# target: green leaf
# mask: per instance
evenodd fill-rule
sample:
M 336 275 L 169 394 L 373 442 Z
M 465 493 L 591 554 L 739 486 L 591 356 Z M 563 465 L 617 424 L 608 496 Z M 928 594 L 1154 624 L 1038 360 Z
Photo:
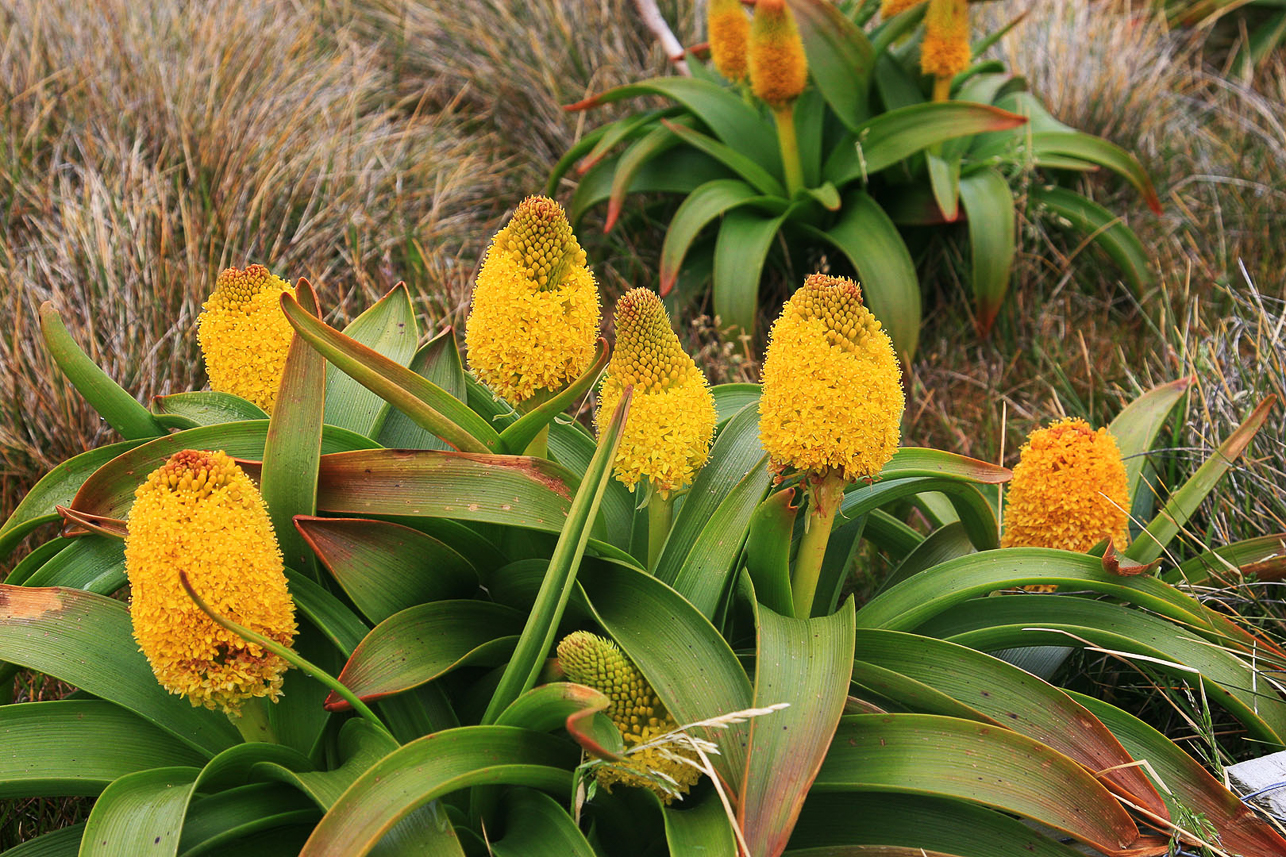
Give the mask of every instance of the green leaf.
M 412 359 L 408 368 L 462 402 L 466 401 L 467 393 L 464 371 L 453 328 L 447 327 L 423 346 Z M 431 449 L 446 450 L 451 448 L 447 443 L 415 423 L 412 419 L 396 409 L 389 409 L 379 433 L 379 443 L 386 448 L 407 449 Z
M 308 833 L 321 814 L 311 800 L 292 787 L 277 783 L 252 783 L 192 800 L 185 820 L 179 846 L 183 857 L 233 854 L 237 857 L 270 857 L 297 853 Z
M 539 591 L 512 658 L 506 668 L 483 716 L 483 723 L 493 723 L 510 704 L 534 685 L 544 660 L 548 654 L 574 587 L 577 573 L 589 538 L 591 524 L 595 519 L 607 485 L 612 478 L 612 467 L 631 405 L 634 388 L 626 388 L 610 421 L 603 429 L 598 446 L 568 512 Z
M 647 193 L 676 193 L 685 195 L 705 182 L 731 177 L 729 171 L 715 160 L 694 149 L 682 148 L 674 151 L 664 159 L 654 159 L 645 163 L 634 175 L 628 187 L 630 192 Z M 579 228 L 580 220 L 588 210 L 610 198 L 615 172 L 620 163 L 620 158 L 609 158 L 586 173 L 578 184 L 568 207 L 568 216 L 574 227 Z
M 945 220 L 953 223 L 958 217 L 960 186 L 960 158 L 945 156 L 941 153 L 931 150 L 924 153 L 931 187 L 937 205 Z
M 793 617 L 793 602 L 789 565 L 792 536 L 799 507 L 793 504 L 794 488 L 786 488 L 770 494 L 754 511 L 750 517 L 745 545 L 745 565 L 754 586 L 756 596 L 761 604 L 784 616 Z
M 907 553 L 891 574 L 882 582 L 879 591 L 884 591 L 916 574 L 929 570 L 946 561 L 970 554 L 976 551 L 963 525 L 958 520 L 938 528 Z
M 748 405 L 753 405 L 757 406 L 760 399 L 761 389 L 759 384 L 745 383 L 728 383 L 711 386 L 711 392 L 714 399 L 717 415 L 717 421 L 720 428 L 729 420 Z
M 489 843 L 493 854 L 497 857 L 596 857 L 596 853 L 566 810 L 550 797 L 538 791 L 523 788 L 511 790 L 501 803 L 504 837 Z
M 500 451 L 515 455 L 522 454 L 537 436 L 578 399 L 589 391 L 606 369 L 611 354 L 606 339 L 600 337 L 596 346 L 595 358 L 580 376 L 562 390 L 523 415 L 500 433 Z
M 1203 553 L 1184 562 L 1164 575 L 1164 579 L 1172 583 L 1181 580 L 1191 586 L 1202 585 L 1212 578 L 1219 580 L 1225 575 L 1235 575 L 1249 578 L 1253 575 L 1257 580 L 1279 580 L 1286 571 L 1286 534 L 1280 533 L 1237 542 Z
M 577 422 L 556 420 L 550 427 L 548 446 L 552 458 L 583 478 L 597 449 L 595 439 Z M 634 527 L 636 506 L 638 497 L 617 480 L 611 480 L 606 487 L 600 508 L 606 541 L 622 550 L 629 548 Z
M 25 585 L 29 578 L 57 555 L 81 541 L 81 537 L 57 537 L 35 548 L 17 563 L 2 582 L 11 585 Z
M 46 349 L 67 378 L 96 412 L 127 440 L 157 437 L 166 433 L 165 427 L 142 405 L 130 394 L 114 381 L 80 348 L 67 330 L 52 302 L 44 301 L 39 310 L 41 326 Z
M 660 258 L 659 291 L 663 297 L 669 294 L 678 278 L 680 269 L 689 248 L 703 228 L 728 210 L 744 205 L 766 203 L 774 198 L 762 195 L 741 179 L 716 179 L 696 187 L 683 201 L 672 217 L 662 245 Z
M 298 517 L 294 525 L 360 611 L 371 621 L 378 623 L 400 611 L 423 603 L 470 596 L 477 590 L 478 574 L 467 559 L 441 541 L 411 528 L 387 522 L 352 518 L 320 518 Z
M 194 391 L 154 397 L 150 406 L 156 415 L 185 417 L 197 426 L 252 420 L 267 420 L 268 415 L 263 409 L 251 402 L 229 393 L 210 391 Z
M 286 573 L 290 593 L 300 611 L 316 629 L 320 632 L 347 658 L 371 629 L 342 602 L 319 583 L 302 574 L 287 568 Z
M 372 350 L 396 364 L 406 366 L 415 354 L 419 336 L 418 327 L 406 283 L 399 283 L 382 298 L 351 322 L 343 333 L 353 341 Z M 388 405 L 380 396 L 332 364 L 326 368 L 325 391 L 325 421 L 370 437 L 377 436 L 388 410 Z
M 740 334 L 753 334 L 759 309 L 758 299 L 762 270 L 768 251 L 787 217 L 786 213 L 773 217 L 766 217 L 737 208 L 724 217 L 715 245 L 712 296 L 715 314 L 720 329 L 733 328 L 727 337 L 734 339 Z
M 850 790 L 883 791 L 951 797 L 981 804 L 1038 821 L 1105 852 L 1123 852 L 1140 836 L 1132 819 L 1105 788 L 1076 762 L 1038 742 L 1010 731 L 958 718 L 913 714 L 870 715 L 843 717 L 814 787 L 820 791 Z
M 1006 295 L 1016 249 L 1015 227 L 1016 211 L 1012 193 L 1004 176 L 992 167 L 972 173 L 960 180 L 959 188 L 968 223 L 972 266 L 972 281 L 977 315 L 976 322 L 981 335 L 988 335 Z
M 869 113 L 868 96 L 876 52 L 865 33 L 828 0 L 789 0 L 805 49 L 810 77 L 842 123 L 851 130 L 856 130 Z
M 44 587 L 59 586 L 83 590 L 109 596 L 126 585 L 124 545 L 121 540 L 105 536 L 91 535 L 78 537 L 66 548 L 23 581 L 22 585 L 30 587 Z
M 139 771 L 116 780 L 98 798 L 86 823 L 79 857 L 130 857 L 141 854 L 172 855 L 177 853 L 185 813 L 200 771 L 192 767 L 164 767 Z
M 969 457 L 930 448 L 914 447 L 899 447 L 880 473 L 880 479 L 885 480 L 918 477 L 944 477 L 972 483 L 997 484 L 1005 482 L 1012 478 L 1012 472 L 1007 468 Z M 849 486 L 850 492 L 860 486 Z
M 317 477 L 322 445 L 323 407 L 328 397 L 325 359 L 295 333 L 291 339 L 264 445 L 259 485 L 286 566 L 316 577 L 315 561 L 304 540 L 292 524 L 295 515 L 312 515 L 316 513 Z M 301 281 L 297 290 L 309 312 L 317 313 L 316 297 L 307 281 Z
M 141 445 L 144 441 L 135 440 L 109 445 L 84 452 L 58 464 L 36 484 L 18 504 L 0 529 L 0 559 L 4 558 L 33 530 L 42 524 L 59 520 L 56 506 L 69 506 L 85 481 L 101 467 L 118 456 Z
M 582 175 L 601 161 L 610 150 L 625 140 L 637 137 L 646 126 L 653 125 L 660 119 L 681 115 L 685 112 L 681 106 L 674 105 L 662 110 L 654 110 L 626 116 L 619 120 L 601 127 L 601 132 L 589 150 L 575 165 L 577 174 Z M 554 196 L 553 185 L 547 195 Z
M 1027 122 L 1027 118 L 995 107 L 965 102 L 948 101 L 918 104 L 887 111 L 864 123 L 858 130 L 853 145 L 841 142 L 824 167 L 823 175 L 839 188 L 855 180 L 866 178 L 926 148 L 953 138 L 1017 127 Z
M 546 184 L 545 195 L 554 198 L 558 196 L 559 184 L 568 171 L 588 152 L 595 148 L 599 142 L 611 129 L 630 122 L 635 117 L 627 116 L 621 120 L 598 127 L 588 132 L 571 146 L 563 155 L 554 166 Z
M 83 822 L 40 835 L 6 850 L 5 854 L 9 857 L 78 857 L 80 845 L 85 824 Z
M 680 805 L 662 807 L 667 841 L 670 855 L 708 855 L 712 857 L 722 857 L 736 854 L 736 845 L 727 812 L 722 803 L 715 794 L 711 793 L 695 806 L 689 806 L 686 800 Z
M 542 733 L 502 726 L 473 726 L 439 732 L 403 746 L 372 766 L 342 795 L 314 830 L 299 857 L 363 857 L 398 820 L 423 803 L 470 786 L 502 783 L 554 790 L 561 794 L 570 793 L 572 768 L 578 763 L 579 751 L 569 742 Z
M 1031 200 L 1041 209 L 1046 210 L 1074 230 L 1087 236 L 1092 236 L 1094 241 L 1117 265 L 1134 294 L 1139 296 L 1152 279 L 1152 261 L 1138 238 L 1122 220 L 1107 209 L 1067 189 L 1056 187 L 1040 187 L 1033 185 L 1029 191 Z
M 663 127 L 669 130 L 683 142 L 717 160 L 763 194 L 775 197 L 785 196 L 785 188 L 777 178 L 759 163 L 741 152 L 738 148 L 741 144 L 725 144 L 676 121 L 662 120 Z
M 679 125 L 671 123 L 656 127 L 626 148 L 615 162 L 608 199 L 608 209 L 604 223 L 604 232 L 610 232 L 618 219 L 629 191 L 635 186 L 636 180 L 646 169 L 668 161 L 661 156 L 678 146 L 680 142 L 676 132 Z M 577 207 L 574 199 L 572 222 L 575 226 L 584 210 Z M 681 117 L 677 122 L 684 124 L 693 121 L 688 117 Z
M 551 732 L 565 727 L 569 717 L 587 711 L 604 711 L 610 706 L 610 698 L 596 690 L 586 686 L 569 682 L 556 682 L 535 687 L 520 696 L 497 717 L 496 725 L 520 727 L 541 732 Z
M 1109 425 L 1108 430 L 1116 441 L 1125 465 L 1127 480 L 1127 497 L 1134 498 L 1138 492 L 1147 458 L 1163 425 L 1176 404 L 1181 400 L 1196 377 L 1186 377 L 1157 386 L 1140 396 L 1123 409 Z
M 947 496 L 974 544 L 980 550 L 989 550 L 999 546 L 999 531 L 992 507 L 978 490 L 967 482 L 954 478 L 932 477 L 912 477 L 903 479 L 887 480 L 869 485 L 856 485 L 845 494 L 840 510 L 841 519 L 851 520 L 900 499 L 911 497 L 924 493 L 939 492 Z
M 727 642 L 702 614 L 666 584 L 644 572 L 604 563 L 597 573 L 580 580 L 599 623 L 634 662 L 680 726 L 750 708 L 753 698 L 750 682 Z M 710 758 L 713 765 L 726 784 L 740 783 L 746 765 L 746 724 L 735 724 L 726 729 L 699 728 L 692 731 L 720 746 L 721 754 Z
M 1105 139 L 1076 131 L 1035 131 L 1030 138 L 1031 151 L 1038 159 L 1049 155 L 1068 156 L 1103 166 L 1116 172 L 1130 182 L 1143 196 L 1145 201 L 1155 214 L 1161 214 L 1160 202 L 1150 178 L 1136 157 L 1121 147 Z
M 0 705 L 0 736 L 5 750 L 0 756 L 0 798 L 99 794 L 114 780 L 135 772 L 167 765 L 202 765 L 206 757 L 167 732 L 112 703 L 100 700 L 62 700 Z
M 1127 558 L 1146 564 L 1159 558 L 1169 543 L 1181 530 L 1203 501 L 1244 452 L 1267 419 L 1276 402 L 1276 397 L 1271 395 L 1260 403 L 1246 420 L 1220 444 L 1218 448 L 1185 483 L 1173 492 L 1163 508 L 1125 552 Z
M 840 219 L 825 233 L 805 225 L 804 230 L 815 238 L 829 243 L 846 256 L 858 273 L 865 302 L 889 334 L 895 349 L 903 360 L 912 360 L 917 350 L 922 313 L 919 279 L 909 252 L 896 227 L 876 201 L 865 192 L 855 191 L 846 195 Z
M 493 666 L 505 662 L 520 628 L 521 614 L 507 607 L 477 600 L 450 600 L 418 605 L 399 612 L 378 624 L 355 649 L 338 679 L 365 702 L 411 689 L 463 666 L 477 664 Z M 348 703 L 332 691 L 325 705 L 331 711 L 349 710 Z
M 483 453 L 496 450 L 500 437 L 491 425 L 446 391 L 400 364 L 357 342 L 310 315 L 290 295 L 282 293 L 282 308 L 288 320 L 308 343 L 322 353 L 330 363 L 405 414 L 415 422 L 461 451 Z
M 239 741 L 239 735 L 223 715 L 193 706 L 186 700 L 170 694 L 157 682 L 147 661 L 133 640 L 128 608 L 120 601 L 71 589 L 51 588 L 33 589 L 0 585 L 0 659 L 58 678 L 90 694 L 121 706 L 173 735 L 198 752 L 212 755 Z
M 825 758 L 845 704 L 854 642 L 853 601 L 849 599 L 841 610 L 831 616 L 808 619 L 786 618 L 755 602 L 753 587 L 748 590 L 757 628 L 754 705 L 757 709 L 788 702 L 788 708 L 750 720 L 746 769 L 739 792 L 738 819 L 752 854 L 778 855 L 784 850 L 805 798 Z
M 338 757 L 344 761 L 338 766 L 326 771 L 295 770 L 291 767 L 274 762 L 262 762 L 255 771 L 295 786 L 310 797 L 323 810 L 329 809 L 353 782 L 379 760 L 398 748 L 397 742 L 388 734 L 368 721 L 354 719 L 345 722 L 339 736 Z

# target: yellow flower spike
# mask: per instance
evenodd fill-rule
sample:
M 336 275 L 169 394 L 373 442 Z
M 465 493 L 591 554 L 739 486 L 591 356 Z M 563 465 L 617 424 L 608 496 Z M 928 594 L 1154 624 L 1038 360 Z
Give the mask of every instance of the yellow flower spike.
M 1023 447 L 1006 495 L 1003 547 L 1032 546 L 1086 552 L 1105 538 L 1112 538 L 1119 548 L 1127 544 L 1129 497 L 1126 471 L 1116 441 L 1104 427 L 1094 431 L 1083 419 L 1065 419 L 1032 433 Z
M 790 102 L 800 95 L 807 82 L 807 63 L 803 44 L 793 15 L 783 0 L 758 0 L 751 23 L 749 49 L 749 72 L 753 94 L 774 108 Z
M 925 0 L 882 0 L 880 11 L 881 18 L 886 21 L 902 12 L 914 7 Z
M 225 453 L 184 450 L 173 455 L 138 487 L 129 516 L 125 544 L 126 569 L 132 590 L 130 609 L 135 638 L 161 684 L 172 693 L 188 696 L 192 704 L 236 714 L 246 699 L 263 696 L 274 701 L 280 697 L 285 661 L 215 624 L 185 595 L 178 572 L 185 571 L 193 587 L 216 612 L 288 647 L 297 632 L 293 602 L 287 590 L 282 558 L 263 500 L 251 479 Z
M 793 468 L 822 477 L 835 470 L 845 481 L 876 477 L 899 446 L 900 424 L 905 404 L 899 363 L 889 338 L 878 321 L 863 304 L 858 284 L 847 278 L 813 274 L 787 302 L 771 330 L 762 375 L 760 438 L 777 469 Z
M 616 346 L 601 389 L 596 424 L 600 432 L 611 420 L 624 389 L 632 385 L 635 389 L 630 411 L 614 463 L 616 478 L 633 490 L 640 479 L 646 477 L 654 488 L 666 494 L 689 485 L 707 458 L 716 422 L 714 400 L 705 376 L 683 349 L 660 299 L 651 289 L 634 288 L 620 298 L 616 308 Z
M 708 7 L 707 29 L 711 56 L 716 68 L 723 77 L 734 83 L 744 80 L 747 76 L 747 48 L 750 31 L 750 20 L 744 9 L 740 0 L 710 0 Z
M 547 197 L 531 196 L 519 205 L 509 223 L 494 236 L 478 276 L 466 329 L 469 365 L 475 375 L 497 395 L 516 406 L 543 391 L 558 391 L 583 373 L 593 361 L 600 320 L 599 296 L 596 283 L 561 206 Z
M 557 647 L 558 662 L 570 681 L 590 687 L 606 695 L 610 701 L 607 714 L 622 734 L 627 749 L 679 728 L 642 674 L 612 641 L 584 631 L 577 631 L 564 638 Z M 629 786 L 651 788 L 669 805 L 674 797 L 644 775 L 646 771 L 660 772 L 672 778 L 678 791 L 684 794 L 700 779 L 700 771 L 690 765 L 666 757 L 655 747 L 626 755 L 626 761 L 598 768 L 597 781 L 610 791 L 612 785 L 619 783 Z M 688 754 L 672 750 L 681 756 Z
M 254 264 L 243 270 L 228 268 L 218 276 L 215 289 L 206 302 L 198 319 L 198 341 L 203 354 L 212 390 L 239 395 L 271 413 L 275 402 L 293 331 L 280 306 L 280 295 L 284 292 L 294 295 L 294 288 L 261 265 Z
M 924 21 L 925 31 L 921 49 L 921 68 L 924 74 L 936 76 L 939 82 L 946 81 L 948 86 L 950 79 L 967 68 L 972 55 L 969 39 L 967 0 L 930 0 Z M 935 100 L 946 100 L 938 97 L 935 90 Z

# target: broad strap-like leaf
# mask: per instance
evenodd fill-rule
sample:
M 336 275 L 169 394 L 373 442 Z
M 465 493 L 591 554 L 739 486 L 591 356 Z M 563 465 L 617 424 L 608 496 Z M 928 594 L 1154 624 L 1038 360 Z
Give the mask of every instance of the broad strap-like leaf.
M 140 854 L 172 855 L 177 854 L 185 813 L 200 771 L 194 767 L 158 767 L 127 775 L 113 782 L 96 801 L 87 821 L 79 857 L 123 857 Z
M 769 204 L 774 198 L 763 195 L 741 179 L 717 179 L 698 186 L 686 197 L 672 217 L 661 248 L 659 280 L 659 292 L 663 297 L 669 294 L 678 278 L 680 269 L 688 250 L 697 236 L 705 226 L 729 210 L 745 205 Z M 784 211 L 785 200 L 779 200 Z
M 268 414 L 252 402 L 229 393 L 213 391 L 193 391 L 154 397 L 151 406 L 152 411 L 159 416 L 180 417 L 191 422 L 191 427 L 249 420 L 268 419 Z
M 412 358 L 409 368 L 460 401 L 468 401 L 464 370 L 453 328 L 447 327 L 421 347 Z M 380 429 L 378 440 L 383 447 L 399 449 L 428 449 L 449 450 L 450 445 L 414 422 L 410 417 L 395 409 L 390 409 Z
M 759 602 L 782 616 L 793 617 L 793 605 L 789 563 L 793 533 L 799 506 L 794 503 L 795 489 L 786 488 L 772 493 L 755 508 L 749 520 L 745 549 L 745 565 Z
M 867 118 L 869 89 L 876 53 L 865 32 L 848 18 L 829 0 L 788 0 L 799 28 L 808 60 L 808 68 L 811 78 L 842 123 L 851 130 L 855 130 Z
M 628 192 L 645 193 L 651 192 L 687 194 L 694 188 L 712 180 L 732 178 L 733 174 L 719 162 L 700 151 L 684 147 L 672 150 L 665 158 L 653 158 L 634 171 L 628 185 Z M 576 228 L 587 211 L 611 198 L 616 174 L 623 156 L 608 158 L 587 172 L 578 184 L 567 209 L 569 219 Z
M 1016 209 L 1009 183 L 999 171 L 989 167 L 971 173 L 960 180 L 959 190 L 968 222 L 971 254 L 972 282 L 977 315 L 976 322 L 981 336 L 989 334 L 1007 292 L 1016 248 Z
M 489 843 L 492 853 L 498 857 L 596 857 L 596 853 L 565 808 L 546 794 L 527 788 L 509 790 L 501 803 L 500 815 L 504 822 L 505 835 Z
M 1030 144 L 1033 154 L 1038 158 L 1044 155 L 1056 155 L 1069 156 L 1097 164 L 1112 170 L 1128 180 L 1143 196 L 1145 201 L 1155 214 L 1161 214 L 1160 202 L 1150 178 L 1136 157 L 1116 144 L 1102 138 L 1076 131 L 1036 131 L 1031 135 Z
M 1044 210 L 1052 213 L 1058 220 L 1084 236 L 1090 237 L 1116 263 L 1133 293 L 1138 297 L 1153 280 L 1153 261 L 1135 233 L 1116 215 L 1104 207 L 1068 189 L 1033 185 L 1030 190 L 1030 201 L 1037 206 L 1037 211 Z
M 65 587 L 83 590 L 101 595 L 111 595 L 126 585 L 124 546 L 120 539 L 98 535 L 75 537 L 72 543 L 22 581 L 21 585 L 32 587 Z
M 730 329 L 729 338 L 754 333 L 759 309 L 758 298 L 763 266 L 769 250 L 788 215 L 788 211 L 776 216 L 765 216 L 743 209 L 735 209 L 724 217 L 715 244 L 712 297 L 716 318 L 721 330 Z
M 363 312 L 345 328 L 344 335 L 399 365 L 406 366 L 414 356 L 419 337 L 418 326 L 406 283 L 399 283 L 377 302 Z M 380 396 L 349 376 L 335 365 L 326 366 L 325 393 L 325 421 L 370 437 L 376 437 L 390 408 Z
M 721 163 L 763 194 L 778 197 L 785 196 L 785 189 L 778 178 L 762 165 L 741 152 L 737 145 L 726 144 L 676 121 L 662 120 L 662 125 L 676 135 L 680 141 L 703 152 Z
M 1108 426 L 1108 431 L 1116 441 L 1126 468 L 1127 482 L 1127 497 L 1134 499 L 1139 490 L 1147 458 L 1163 425 L 1176 404 L 1183 398 L 1196 377 L 1185 377 L 1158 386 L 1144 393 L 1124 408 Z
M 604 223 L 604 232 L 610 232 L 620 216 L 626 197 L 635 184 L 636 178 L 646 169 L 665 162 L 663 155 L 681 144 L 677 132 L 679 128 L 686 127 L 694 121 L 689 117 L 680 117 L 676 121 L 655 127 L 627 147 L 616 161 L 612 172 L 607 214 Z M 577 223 L 582 210 L 574 207 L 572 222 Z

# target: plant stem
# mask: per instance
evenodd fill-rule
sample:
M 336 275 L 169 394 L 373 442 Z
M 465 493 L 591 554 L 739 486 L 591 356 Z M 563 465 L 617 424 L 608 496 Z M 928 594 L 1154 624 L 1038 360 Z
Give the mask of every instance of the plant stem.
M 838 474 L 831 472 L 812 484 L 809 491 L 809 510 L 804 534 L 801 540 L 794 573 L 792 587 L 795 618 L 807 619 L 811 616 L 821 569 L 834 520 L 843 496 L 844 481 Z
M 648 571 L 654 572 L 671 528 L 673 512 L 673 498 L 669 491 L 655 490 L 648 501 Z
M 932 100 L 935 102 L 945 102 L 950 100 L 950 90 L 952 81 L 952 77 L 935 76 L 933 88 Z
M 786 181 L 788 197 L 793 197 L 804 185 L 800 156 L 793 115 L 793 102 L 789 102 L 773 109 L 778 135 Z
M 254 697 L 243 702 L 240 715 L 229 714 L 228 718 L 238 730 L 247 743 L 280 743 L 272 726 L 267 707 L 269 703 L 265 697 Z

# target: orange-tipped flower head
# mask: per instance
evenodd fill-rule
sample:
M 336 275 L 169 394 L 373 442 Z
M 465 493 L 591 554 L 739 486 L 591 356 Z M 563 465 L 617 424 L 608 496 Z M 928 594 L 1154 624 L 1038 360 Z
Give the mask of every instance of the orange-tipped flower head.
M 822 476 L 834 471 L 847 480 L 876 477 L 894 454 L 900 440 L 900 424 L 905 405 L 899 363 L 889 338 L 871 312 L 863 305 L 858 284 L 846 278 L 813 274 L 787 302 L 771 330 L 762 375 L 762 395 L 760 401 L 760 439 L 778 469 L 793 468 Z
M 880 11 L 881 18 L 886 21 L 891 18 L 924 1 L 925 0 L 882 0 Z
M 292 328 L 280 307 L 280 295 L 284 292 L 294 295 L 294 288 L 261 265 L 254 264 L 243 270 L 228 268 L 218 276 L 215 289 L 206 302 L 198 319 L 198 341 L 203 354 L 212 390 L 237 395 L 270 412 L 273 408 L 293 333 Z
M 218 626 L 190 600 L 181 585 L 179 572 L 185 572 L 194 590 L 217 613 L 288 647 L 297 629 L 279 548 L 262 498 L 251 479 L 224 453 L 184 450 L 173 455 L 138 487 L 128 521 L 125 545 L 126 568 L 132 592 L 130 609 L 135 638 L 159 681 L 169 692 L 187 696 L 193 704 L 237 712 L 243 700 L 252 697 L 278 698 L 287 664 L 280 658 Z
M 604 694 L 611 701 L 607 713 L 622 735 L 627 749 L 675 730 L 678 726 L 643 675 L 612 641 L 584 631 L 577 631 L 564 638 L 557 647 L 558 662 L 570 681 L 587 686 Z M 653 789 L 668 805 L 674 796 L 657 784 L 655 775 L 648 777 L 648 772 L 660 772 L 673 779 L 673 785 L 684 795 L 700 779 L 700 772 L 692 766 L 667 757 L 659 748 L 650 748 L 626 755 L 626 761 L 597 768 L 598 783 L 608 789 L 616 783 Z M 689 755 L 670 747 L 678 755 Z
M 1115 438 L 1103 427 L 1094 432 L 1083 419 L 1065 419 L 1033 432 L 1021 450 L 1019 463 L 1015 466 L 1007 494 L 1002 544 L 1006 547 L 1022 546 L 1056 548 L 1084 553 L 1109 536 L 1121 548 L 1127 542 L 1129 501 L 1125 468 Z
M 924 21 L 925 31 L 921 49 L 921 68 L 924 74 L 948 80 L 967 68 L 972 55 L 969 39 L 967 0 L 930 0 Z
M 646 476 L 655 488 L 666 493 L 689 485 L 706 460 L 716 421 L 716 410 L 706 377 L 683 350 L 659 297 L 649 289 L 635 288 L 618 300 L 616 311 L 616 348 L 600 392 L 596 424 L 600 432 L 609 424 L 626 386 L 635 386 L 631 407 L 614 463 L 616 478 L 633 490 L 639 479 Z
M 598 289 L 583 252 L 560 205 L 551 199 L 534 195 L 521 202 L 509 223 L 494 236 L 477 278 L 466 333 L 470 369 L 495 393 L 515 406 L 543 390 L 560 390 L 586 370 L 592 362 L 599 330 L 600 314 Z
M 783 106 L 798 97 L 806 86 L 808 69 L 804 47 L 793 15 L 783 0 L 757 0 L 751 26 L 749 49 L 749 72 L 753 93 L 772 107 Z
M 750 31 L 750 21 L 740 0 L 710 0 L 708 7 L 708 35 L 711 57 L 718 72 L 731 82 L 739 82 L 747 77 L 747 48 Z

